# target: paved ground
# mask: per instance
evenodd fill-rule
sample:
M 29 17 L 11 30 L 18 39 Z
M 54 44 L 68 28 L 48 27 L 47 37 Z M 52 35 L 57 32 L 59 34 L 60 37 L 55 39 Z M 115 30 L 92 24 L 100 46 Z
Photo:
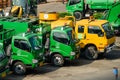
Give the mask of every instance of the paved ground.
M 88 60 L 81 58 L 78 60 L 71 62 L 66 63 L 64 67 L 54 67 L 49 64 L 47 64 L 44 66 L 40 68 L 38 68 L 34 70 L 29 70 L 25 76 L 21 76 L 13 75 L 13 74 L 6 77 L 4 80 L 115 80 L 114 77 L 113 72 L 112 74 L 112 69 L 115 65 L 116 66 L 120 69 L 120 49 L 115 49 L 115 50 L 111 52 L 112 53 L 106 55 L 105 58 L 101 58 L 97 60 L 94 61 Z
M 26 75 L 22 76 L 18 76 L 13 74 L 6 77 L 4 80 L 111 80 L 115 80 L 114 77 L 113 72 L 112 74 L 112 69 L 115 65 L 116 66 L 120 69 L 120 48 L 115 48 L 117 49 L 114 49 L 111 53 L 106 55 L 105 58 L 101 58 L 97 60 L 93 61 L 91 60 L 87 60 L 83 58 L 81 58 L 78 60 L 71 62 L 66 63 L 64 67 L 54 67 L 49 64 L 47 64 L 44 66 L 40 68 L 38 68 L 34 70 L 29 70 Z M 58 12 L 66 11 L 65 8 L 65 4 L 63 4 L 60 2 L 55 2 L 55 0 L 48 0 L 50 1 L 46 4 L 43 3 L 38 6 L 39 7 L 38 12 L 38 13 L 42 11 L 60 11 Z M 120 41 L 120 38 L 117 38 L 117 41 Z M 120 80 L 120 74 L 119 76 L 119 80 Z M 4 79 L 0 79 L 1 80 L 3 80 Z
M 61 3 L 63 2 L 59 2 L 56 0 L 49 0 L 47 4 L 43 3 L 39 5 L 38 6 L 37 13 L 39 16 L 39 12 L 66 12 L 65 6 L 66 5 Z M 49 5 L 49 6 L 48 7 L 48 5 Z

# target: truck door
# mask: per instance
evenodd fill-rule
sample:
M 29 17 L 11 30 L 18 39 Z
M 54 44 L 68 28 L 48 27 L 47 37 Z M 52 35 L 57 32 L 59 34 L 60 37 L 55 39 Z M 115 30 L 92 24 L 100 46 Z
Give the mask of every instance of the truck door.
M 69 0 L 67 4 L 66 3 L 66 8 L 68 11 L 69 12 L 73 12 L 78 10 L 79 11 L 83 11 L 83 8 L 84 4 L 83 6 L 84 2 L 83 0 Z
M 60 32 L 54 32 L 52 33 L 53 35 L 50 40 L 50 47 L 51 51 L 55 51 L 53 50 L 58 51 L 59 51 L 60 54 L 61 52 L 62 56 L 68 56 L 69 55 L 71 51 L 71 47 L 69 46 L 70 42 L 69 44 L 69 39 L 66 33 Z
M 30 58 L 31 56 L 30 51 L 31 53 L 30 47 L 27 40 L 17 39 L 16 40 L 15 38 L 14 43 L 12 46 L 12 52 L 14 56 L 14 59 L 16 55 L 16 59 L 17 58 L 21 60 L 24 61 L 24 59 L 29 59 L 27 60 L 31 61 Z M 29 57 L 28 58 L 28 56 L 29 56 Z
M 85 40 L 86 38 L 85 30 L 85 26 L 81 25 L 77 25 L 75 29 L 75 31 L 77 35 L 77 37 L 80 41 L 80 47 L 83 48 L 86 42 Z
M 87 44 L 91 44 L 89 43 L 93 44 L 92 43 L 96 45 L 99 45 L 103 43 L 104 39 L 104 34 L 99 26 L 98 26 L 91 25 L 87 27 L 86 36 L 86 40 Z

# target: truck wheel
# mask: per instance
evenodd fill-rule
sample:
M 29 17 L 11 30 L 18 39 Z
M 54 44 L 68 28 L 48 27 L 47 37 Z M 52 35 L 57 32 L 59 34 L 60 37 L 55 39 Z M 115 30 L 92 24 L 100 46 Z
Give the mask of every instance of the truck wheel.
M 8 45 L 6 49 L 6 54 L 9 58 L 11 55 L 11 45 Z
M 16 62 L 13 66 L 13 70 L 15 74 L 22 75 L 26 73 L 26 66 L 21 62 Z
M 90 60 L 94 60 L 98 58 L 98 53 L 96 47 L 92 46 L 89 46 L 85 51 L 85 57 Z
M 73 12 L 75 13 L 73 14 L 76 20 L 81 20 L 83 16 L 82 13 L 83 12 L 75 11 L 77 12 Z
M 56 55 L 52 56 L 52 64 L 55 66 L 63 66 L 64 62 L 63 56 L 62 56 L 59 54 L 54 54 Z

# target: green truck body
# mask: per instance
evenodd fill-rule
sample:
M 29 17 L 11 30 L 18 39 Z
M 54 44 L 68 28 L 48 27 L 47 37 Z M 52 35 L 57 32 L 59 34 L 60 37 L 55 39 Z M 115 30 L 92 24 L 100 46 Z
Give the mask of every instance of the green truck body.
M 38 25 L 37 22 L 38 24 L 38 19 L 34 18 L 33 19 L 25 18 L 9 17 L 3 17 L 1 18 L 0 19 L 0 23 L 4 25 L 2 26 L 6 29 L 15 29 L 15 34 L 24 33 L 22 32 L 27 32 L 28 28 L 30 28 L 33 32 L 35 30 Z
M 71 28 L 67 26 L 59 26 L 53 29 L 51 29 L 51 25 L 47 24 L 43 24 L 40 28 L 39 30 L 42 30 L 37 33 L 39 34 L 43 37 L 43 41 L 42 41 L 44 46 L 46 45 L 46 41 L 48 37 L 49 39 L 49 44 L 48 49 L 45 53 L 45 55 L 46 61 L 51 62 L 53 65 L 58 66 L 62 66 L 64 65 L 64 61 L 66 60 L 70 60 L 70 61 L 75 59 L 79 57 L 79 52 L 77 55 L 76 50 L 77 52 L 75 45 L 74 39 L 76 38 L 72 37 L 72 28 Z M 48 35 L 50 36 L 47 36 Z
M 13 29 L 15 30 L 15 34 L 24 33 L 22 32 L 27 32 L 28 28 L 30 28 L 31 32 L 36 34 L 38 35 L 41 42 L 41 45 L 42 49 L 41 54 L 42 52 L 42 51 L 46 54 L 47 54 L 47 50 L 44 51 L 45 45 L 47 39 L 46 35 L 50 34 L 49 35 L 50 40 L 49 43 L 50 43 L 49 47 L 48 51 L 49 49 L 49 55 L 47 55 L 46 59 L 53 63 L 53 64 L 57 66 L 61 66 L 65 63 L 64 62 L 65 59 L 69 60 L 73 60 L 77 57 L 75 56 L 79 56 L 80 55 L 75 53 L 75 48 L 74 37 L 72 40 L 72 28 L 68 27 L 67 28 L 63 27 L 59 28 L 51 29 L 51 25 L 47 24 L 38 24 L 38 19 L 35 19 L 21 18 L 5 17 L 0 19 L 0 23 L 3 24 L 3 28 L 9 29 Z M 62 59 L 59 59 L 59 61 L 61 60 L 60 64 L 57 59 L 56 61 L 56 57 L 59 55 L 60 55 Z M 52 37 L 56 36 L 57 40 L 56 40 Z M 61 34 L 60 38 L 58 34 L 59 33 Z M 54 63 L 53 61 L 54 59 Z M 13 38 L 14 40 L 14 37 Z
M 105 14 L 104 19 L 105 19 L 109 21 L 113 27 L 115 31 L 115 34 L 120 35 L 120 9 L 119 11 L 120 7 L 120 2 L 115 4 L 108 10 L 109 11 Z
M 120 1 L 120 0 L 68 0 L 67 4 L 66 5 L 66 10 L 71 13 L 75 16 L 76 20 L 79 20 L 83 18 L 84 16 L 85 18 L 85 14 L 90 13 L 88 14 L 92 14 L 93 11 L 104 11 L 110 9 L 112 5 Z
M 10 57 L 10 63 L 11 67 L 14 72 L 14 73 L 19 74 L 23 74 L 25 73 L 27 68 L 32 68 L 32 69 L 39 66 L 42 66 L 43 62 L 43 56 L 44 48 L 41 46 L 42 42 L 41 44 L 40 39 L 38 35 L 33 33 L 26 33 L 26 30 L 25 32 L 21 30 L 23 29 L 19 28 L 14 29 L 14 26 L 11 25 L 15 25 L 14 23 L 10 25 L 11 24 L 5 26 L 12 26 L 10 30 L 10 27 L 6 28 L 8 27 L 2 26 L 3 25 L 4 25 L 4 20 L 3 23 L 1 21 L 0 23 L 3 24 L 1 25 L 0 29 L 1 27 L 0 34 L 0 43 L 4 44 L 3 45 L 3 47 L 8 57 Z M 21 26 L 23 26 L 22 24 Z

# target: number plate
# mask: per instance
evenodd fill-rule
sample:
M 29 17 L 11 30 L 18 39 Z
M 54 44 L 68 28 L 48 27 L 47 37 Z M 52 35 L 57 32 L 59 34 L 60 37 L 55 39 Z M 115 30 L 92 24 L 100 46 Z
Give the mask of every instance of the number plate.
M 2 74 L 2 78 L 5 77 L 6 77 L 6 72 L 3 72 Z
M 40 62 L 39 66 L 43 66 L 43 62 L 44 61 Z

